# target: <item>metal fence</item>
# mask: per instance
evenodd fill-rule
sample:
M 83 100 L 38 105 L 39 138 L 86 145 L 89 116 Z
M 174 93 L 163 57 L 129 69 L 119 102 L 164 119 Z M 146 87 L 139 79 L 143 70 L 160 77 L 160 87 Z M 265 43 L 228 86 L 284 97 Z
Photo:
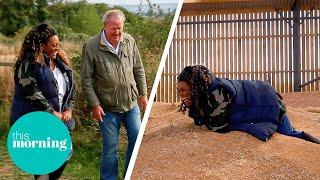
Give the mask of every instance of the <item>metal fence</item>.
M 294 75 L 293 64 L 293 12 L 288 11 L 284 12 L 274 12 L 231 14 L 224 14 L 193 16 L 180 16 L 162 75 L 157 94 L 156 100 L 162 102 L 177 102 L 176 87 L 176 80 L 177 76 L 185 66 L 190 65 L 201 64 L 207 66 L 216 76 L 232 79 L 261 80 L 268 81 L 280 92 L 292 92 Z M 312 91 L 319 90 L 320 85 L 319 81 L 311 82 L 320 76 L 319 64 L 320 40 L 320 10 L 312 10 L 310 11 L 300 11 L 300 31 L 299 35 L 300 45 L 300 56 L 301 84 L 310 83 L 301 89 L 303 91 Z

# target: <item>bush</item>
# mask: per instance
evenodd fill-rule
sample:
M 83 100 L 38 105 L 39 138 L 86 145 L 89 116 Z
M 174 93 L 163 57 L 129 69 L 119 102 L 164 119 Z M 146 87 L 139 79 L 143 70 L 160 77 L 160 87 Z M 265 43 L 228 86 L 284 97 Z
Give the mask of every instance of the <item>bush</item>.
M 76 33 L 70 28 L 66 26 L 60 25 L 53 25 L 53 26 L 57 33 L 60 39 L 60 41 L 64 41 L 67 40 L 71 41 L 75 41 L 79 42 L 80 41 L 82 42 L 89 37 L 87 34 L 83 33 Z
M 102 27 L 101 18 L 98 13 L 96 9 L 92 6 L 83 6 L 85 7 L 81 7 L 77 12 L 77 13 L 72 14 L 70 20 L 70 26 L 73 31 L 78 33 L 82 33 L 90 35 L 93 35 L 97 33 L 101 28 Z

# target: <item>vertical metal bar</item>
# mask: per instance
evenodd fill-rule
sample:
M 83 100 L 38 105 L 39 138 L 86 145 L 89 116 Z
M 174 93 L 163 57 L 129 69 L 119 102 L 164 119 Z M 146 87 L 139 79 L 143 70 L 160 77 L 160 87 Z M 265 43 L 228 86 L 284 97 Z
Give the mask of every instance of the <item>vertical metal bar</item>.
M 194 47 L 194 63 L 195 65 L 198 64 L 200 58 L 199 57 L 199 41 L 200 37 L 199 39 L 200 33 L 199 31 L 200 27 L 199 29 L 199 24 L 195 24 L 194 31 L 195 42 Z M 195 15 L 195 21 L 198 22 L 199 20 L 199 16 L 197 15 Z
M 242 25 L 241 21 L 240 23 L 237 23 L 237 40 L 236 38 L 237 42 L 236 41 L 237 45 L 237 52 L 238 50 L 237 57 L 237 61 L 236 59 L 237 64 L 236 69 L 237 73 L 235 79 L 240 79 L 241 75 L 241 65 L 242 53 L 241 48 L 242 38 L 241 40 L 242 36 L 241 31 Z M 236 17 L 236 19 L 241 19 L 241 14 L 237 14 Z
M 233 66 L 233 74 L 232 79 L 237 79 L 236 72 L 238 72 L 237 69 L 237 59 L 238 61 L 237 57 L 238 55 L 237 48 L 237 44 L 238 36 L 236 35 L 237 33 L 237 23 L 233 23 L 233 35 L 231 36 L 235 37 L 233 39 L 233 58 L 232 62 Z M 236 16 L 236 14 L 233 14 L 232 17 L 233 20 L 235 20 Z
M 208 34 L 207 41 L 207 47 L 208 49 L 207 54 L 208 52 L 207 56 L 206 63 L 207 66 L 210 70 L 212 72 L 211 62 L 212 60 L 212 23 L 209 23 L 206 28 L 207 30 L 207 36 Z M 212 19 L 212 15 L 207 15 L 206 17 L 210 22 Z
M 274 78 L 274 71 L 275 73 L 274 64 L 274 60 L 275 42 L 274 43 L 275 39 L 275 34 L 274 23 L 275 23 L 274 21 L 270 21 L 270 25 L 269 28 L 270 26 L 269 32 L 271 36 L 270 41 L 271 41 L 270 44 L 269 53 L 270 53 L 269 70 L 269 77 L 270 83 L 271 83 L 273 87 L 275 87 Z M 273 18 L 275 13 L 270 12 L 270 17 Z
M 218 53 L 217 49 L 218 45 L 217 40 L 217 27 L 218 27 L 217 23 L 213 23 L 214 25 L 213 30 L 214 30 L 213 34 L 214 32 L 214 39 L 213 43 L 214 47 L 214 53 L 213 51 L 214 57 L 214 65 L 213 63 L 214 68 L 213 72 L 216 74 L 217 73 L 218 65 Z M 217 18 L 217 15 L 214 15 L 213 18 L 214 22 Z
M 223 70 L 221 75 L 223 76 L 221 77 L 227 78 L 227 72 L 226 74 L 227 70 L 227 42 L 226 35 L 227 23 L 222 23 L 222 27 L 221 31 L 222 35 L 221 40 L 222 44 L 221 48 L 222 52 L 222 60 Z M 226 20 L 226 14 L 224 14 L 221 16 L 223 20 Z
M 222 52 L 221 48 L 222 50 L 221 43 L 221 23 L 217 23 L 217 48 L 216 52 L 217 50 L 217 63 L 218 65 L 216 70 L 218 71 L 216 72 L 219 76 L 219 74 L 222 70 L 221 61 L 221 50 Z M 217 19 L 218 21 L 221 20 L 221 15 L 219 15 L 221 14 L 217 15 Z
M 229 28 L 230 23 L 225 23 L 224 30 L 225 34 L 224 39 L 225 37 L 225 45 L 224 49 L 225 53 L 225 77 L 230 79 L 230 39 L 229 41 L 230 26 Z M 229 20 L 229 14 L 226 14 L 225 17 L 225 19 Z
M 283 76 L 284 80 L 284 88 L 285 86 L 284 92 L 289 92 L 289 82 L 288 84 L 289 80 L 288 71 L 289 71 L 288 64 L 288 48 L 289 50 L 288 45 L 288 23 L 284 22 L 283 21 L 284 25 L 283 25 L 284 30 L 284 34 L 286 37 L 284 39 L 284 45 L 283 49 L 284 57 L 283 57 L 284 59 L 282 60 L 284 64 L 284 78 Z M 287 19 L 288 16 L 288 12 L 285 12 L 284 14 Z
M 239 65 L 239 72 L 242 72 L 239 75 L 238 79 L 242 79 L 244 78 L 245 70 L 243 66 L 245 57 L 245 49 L 246 45 L 245 38 L 245 22 L 243 22 L 241 23 L 240 36 L 241 36 L 240 40 L 241 40 L 239 44 L 240 44 L 240 52 L 241 57 L 240 57 L 241 59 Z M 243 19 L 244 19 L 245 14 L 243 14 L 245 13 L 241 14 L 240 18 Z
M 187 35 L 188 41 L 187 45 L 188 43 L 188 65 L 192 65 L 193 58 L 192 53 L 193 49 L 192 48 L 192 40 L 193 42 L 192 37 L 193 39 L 192 34 L 193 29 L 192 31 L 192 25 L 189 24 L 188 27 L 188 33 Z M 191 17 L 189 15 L 188 20 L 189 22 L 191 18 Z
M 176 83 L 177 75 L 180 71 L 180 67 L 182 63 L 183 59 L 181 57 L 182 52 L 184 48 L 180 48 L 182 47 L 181 39 L 182 40 L 182 25 L 176 27 L 177 33 L 177 39 L 180 41 L 177 41 L 175 49 L 176 53 L 175 61 L 174 62 L 175 66 L 173 67 L 174 69 L 172 73 L 173 73 L 173 85 L 172 89 L 173 95 L 172 99 L 173 98 L 172 102 L 178 102 L 177 96 L 176 93 Z M 179 20 L 180 22 L 183 21 L 182 18 L 182 16 L 180 16 Z
M 280 48 L 279 61 L 279 87 L 280 85 L 279 89 L 281 89 L 281 92 L 284 92 L 286 88 L 285 87 L 285 77 L 284 79 L 285 71 L 284 60 L 285 60 L 283 56 L 285 55 L 283 46 L 285 39 L 283 31 L 283 26 L 285 25 L 283 21 L 279 21 L 280 31 L 279 35 L 280 37 L 280 45 L 279 50 Z
M 291 29 L 291 24 L 293 24 L 293 17 L 292 19 L 291 21 L 290 19 L 290 24 L 289 35 L 290 33 L 289 40 L 289 59 L 288 57 L 289 61 L 289 86 L 290 92 L 294 91 L 294 86 L 293 73 L 294 75 L 293 70 L 293 31 Z M 289 15 L 290 18 L 294 16 L 293 15 L 293 11 L 292 13 L 290 10 Z
M 294 78 L 294 92 L 298 92 L 301 90 L 299 86 L 301 83 L 300 64 L 300 45 L 299 47 L 300 41 L 299 37 L 300 13 L 300 0 L 296 0 L 294 5 L 293 14 L 293 54 L 293 60 Z
M 319 46 L 320 40 L 320 36 L 318 35 L 319 36 L 315 36 L 315 46 L 314 50 L 315 54 L 315 76 L 318 77 L 320 76 L 319 70 L 320 72 L 320 65 L 319 67 L 320 61 L 320 56 L 319 54 L 320 50 Z M 315 82 L 316 90 L 317 91 L 319 91 L 320 89 L 320 82 L 319 80 L 316 84 Z M 315 20 L 315 27 L 319 27 L 320 25 L 320 20 L 318 19 L 319 20 Z M 319 28 L 315 28 L 315 32 L 313 33 L 318 34 L 320 33 L 319 31 Z M 320 16 L 319 15 L 320 10 L 319 10 L 316 11 L 316 16 Z
M 307 54 L 306 50 L 307 46 L 306 48 L 307 43 L 306 39 L 307 39 L 305 35 L 306 35 L 307 23 L 304 22 L 300 24 L 299 30 L 300 34 L 299 41 L 299 47 L 304 51 L 299 51 L 300 53 L 300 84 L 305 84 L 303 83 L 307 82 L 306 77 L 306 54 Z M 300 15 L 302 18 L 305 17 L 305 11 L 300 11 Z M 300 91 L 305 91 L 305 88 L 301 88 L 300 86 Z

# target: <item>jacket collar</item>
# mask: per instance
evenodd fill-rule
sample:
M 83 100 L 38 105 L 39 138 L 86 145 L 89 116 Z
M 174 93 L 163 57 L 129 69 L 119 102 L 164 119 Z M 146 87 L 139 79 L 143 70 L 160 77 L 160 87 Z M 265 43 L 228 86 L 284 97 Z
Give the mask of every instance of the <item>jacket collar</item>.
M 71 71 L 71 68 L 63 62 L 59 56 L 57 55 L 56 59 L 55 62 L 56 60 L 56 65 L 60 70 L 60 71 L 64 72 L 67 71 Z M 46 66 L 50 66 L 50 57 L 48 55 L 44 54 L 44 59 Z
M 109 45 L 107 44 L 111 44 L 107 42 L 107 39 L 106 39 L 104 30 L 102 28 L 100 35 L 100 44 L 99 46 L 100 50 L 107 51 L 111 52 L 117 55 L 121 53 L 123 49 L 126 44 L 123 37 L 122 35 L 119 43 L 119 47 L 118 54 L 116 54 L 113 48 Z

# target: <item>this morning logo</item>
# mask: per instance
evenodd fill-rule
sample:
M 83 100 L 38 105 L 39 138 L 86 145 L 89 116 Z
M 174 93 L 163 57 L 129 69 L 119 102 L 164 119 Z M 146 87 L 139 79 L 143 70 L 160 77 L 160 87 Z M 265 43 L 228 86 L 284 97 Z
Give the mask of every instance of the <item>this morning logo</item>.
M 33 112 L 21 117 L 10 129 L 7 140 L 7 147 L 11 158 L 15 165 L 26 172 L 32 174 L 47 174 L 59 168 L 68 158 L 71 155 L 72 149 L 71 137 L 67 128 L 63 122 L 52 114 L 44 112 Z

